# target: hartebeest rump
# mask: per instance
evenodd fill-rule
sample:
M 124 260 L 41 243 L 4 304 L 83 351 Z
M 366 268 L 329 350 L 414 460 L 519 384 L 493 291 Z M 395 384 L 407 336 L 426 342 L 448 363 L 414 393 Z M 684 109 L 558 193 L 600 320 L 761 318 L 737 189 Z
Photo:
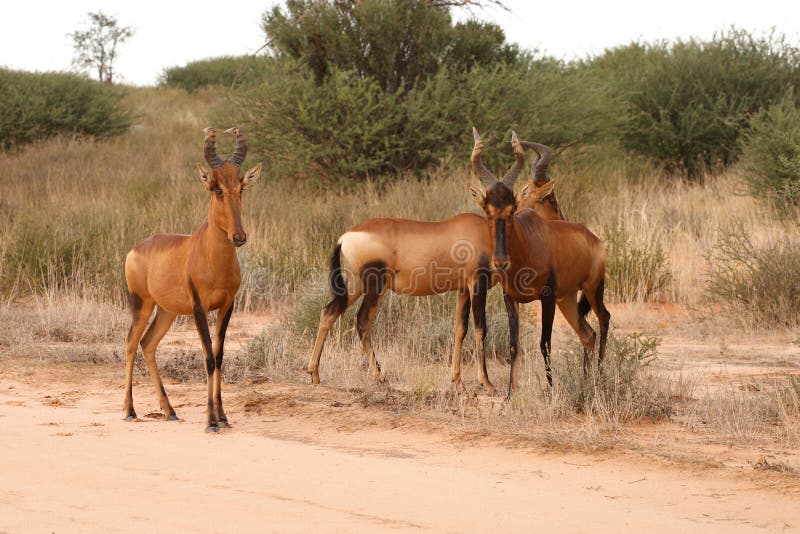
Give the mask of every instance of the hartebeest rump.
M 140 341 L 145 360 L 165 417 L 170 420 L 178 419 L 168 399 L 156 365 L 156 348 L 178 315 L 193 315 L 206 359 L 208 398 L 208 432 L 216 432 L 229 425 L 222 406 L 221 389 L 221 371 L 225 335 L 241 279 L 236 249 L 245 243 L 247 237 L 241 222 L 242 192 L 258 178 L 261 170 L 260 163 L 241 175 L 240 167 L 247 153 L 247 136 L 239 129 L 234 127 L 226 131 L 234 134 L 237 144 L 235 152 L 228 161 L 224 161 L 215 153 L 216 132 L 211 128 L 205 129 L 204 156 L 212 171 L 197 163 L 198 175 L 211 196 L 207 220 L 192 235 L 170 234 L 153 235 L 132 249 L 125 259 L 125 275 L 129 293 L 132 322 L 126 341 L 126 375 L 124 409 L 126 420 L 136 420 L 132 397 L 132 376 L 137 347 Z M 218 309 L 214 345 L 210 337 L 207 314 Z M 157 306 L 156 316 L 142 337 L 150 315 Z
M 595 334 L 584 317 L 589 309 L 577 302 L 577 292 L 581 290 L 586 301 L 598 318 L 600 329 L 598 367 L 602 362 L 605 352 L 610 315 L 603 302 L 606 261 L 605 250 L 600 240 L 582 224 L 564 221 L 545 220 L 532 209 L 517 211 L 517 207 L 532 191 L 528 184 L 515 197 L 513 180 L 499 180 L 481 164 L 482 143 L 477 131 L 473 129 L 475 141 L 472 157 L 473 172 L 480 177 L 486 190 L 469 183 L 467 188 L 476 202 L 484 211 L 491 231 L 492 247 L 492 266 L 499 273 L 500 281 L 506 294 L 510 323 L 516 324 L 519 303 L 542 300 L 542 336 L 540 346 L 544 359 L 548 384 L 553 385 L 550 364 L 550 338 L 555 304 L 580 338 L 584 347 L 584 371 L 588 369 L 589 354 L 594 352 Z M 517 332 L 512 330 L 511 368 L 509 382 L 509 397 L 515 384 Z M 536 148 L 536 144 L 519 141 L 513 133 L 512 144 L 516 157 L 524 157 L 524 146 Z M 537 168 L 546 167 L 548 157 L 537 163 Z
M 370 219 L 352 228 L 340 237 L 331 258 L 329 279 L 333 299 L 322 309 L 316 341 L 307 367 L 314 384 L 319 383 L 319 362 L 329 330 L 340 315 L 363 294 L 364 298 L 357 315 L 356 329 L 362 342 L 362 350 L 377 381 L 382 379 L 381 371 L 372 347 L 371 326 L 379 305 L 387 289 L 406 296 L 427 296 L 453 291 L 458 292 L 455 320 L 455 341 L 452 362 L 452 381 L 459 390 L 465 389 L 461 377 L 461 356 L 463 340 L 467 332 L 470 309 L 472 307 L 476 350 L 479 360 L 480 381 L 491 396 L 495 389 L 487 375 L 484 346 L 486 331 L 485 303 L 488 289 L 498 282 L 491 273 L 490 260 L 492 243 L 485 219 L 478 214 L 465 213 L 443 221 L 431 222 L 384 218 Z M 561 218 L 553 190 L 543 183 L 550 179 L 542 174 L 536 175 L 532 167 L 531 174 L 540 196 L 530 195 L 528 204 L 545 218 Z M 509 175 L 516 177 L 524 167 L 525 158 L 518 158 Z

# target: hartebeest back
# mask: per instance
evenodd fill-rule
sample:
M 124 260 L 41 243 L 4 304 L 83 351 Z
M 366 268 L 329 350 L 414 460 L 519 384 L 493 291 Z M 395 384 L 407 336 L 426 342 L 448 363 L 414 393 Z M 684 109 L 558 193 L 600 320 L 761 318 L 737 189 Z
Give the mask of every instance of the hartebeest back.
M 245 243 L 247 237 L 241 222 L 242 192 L 258 178 L 261 170 L 260 163 L 241 175 L 240 167 L 247 153 L 247 136 L 239 129 L 234 127 L 226 131 L 234 134 L 237 143 L 235 152 L 228 161 L 223 161 L 216 153 L 216 132 L 211 127 L 205 130 L 204 155 L 210 171 L 197 163 L 198 176 L 211 195 L 207 219 L 192 235 L 166 234 L 153 235 L 132 249 L 125 259 L 125 273 L 129 294 L 132 322 L 126 341 L 126 375 L 124 409 L 126 420 L 136 420 L 132 397 L 132 373 L 139 340 L 165 419 L 178 420 L 168 399 L 156 365 L 155 355 L 157 346 L 178 315 L 193 315 L 206 359 L 208 398 L 208 432 L 217 432 L 220 426 L 229 426 L 222 406 L 221 389 L 221 372 L 225 334 L 232 313 L 234 300 L 241 281 L 240 269 L 235 249 Z M 218 310 L 214 345 L 210 336 L 207 313 Z M 142 336 L 150 315 L 157 306 L 155 318 Z
M 364 294 L 363 301 L 357 315 L 356 329 L 362 342 L 362 350 L 376 379 L 383 380 L 371 341 L 371 326 L 381 300 L 388 289 L 407 296 L 424 296 L 458 291 L 455 321 L 455 342 L 452 360 L 452 381 L 458 390 L 465 389 L 461 377 L 461 357 L 463 341 L 466 336 L 471 306 L 473 315 L 476 351 L 479 359 L 480 380 L 490 395 L 495 391 L 487 373 L 484 346 L 486 331 L 485 305 L 488 290 L 498 282 L 492 274 L 490 264 L 492 242 L 483 216 L 467 213 L 443 221 L 433 222 L 383 218 L 368 220 L 352 228 L 340 237 L 331 258 L 330 285 L 333 298 L 322 310 L 316 341 L 307 367 L 314 384 L 319 383 L 319 362 L 329 330 L 340 315 Z M 543 188 L 551 201 L 541 202 L 531 194 L 531 206 L 545 218 L 561 218 L 552 189 Z M 510 172 L 518 175 L 523 168 L 525 159 L 521 157 Z M 531 174 L 535 184 L 537 179 L 533 168 Z M 549 179 L 545 177 L 538 185 Z
M 482 142 L 477 130 L 473 130 L 475 141 L 472 157 L 473 170 L 482 180 L 485 190 L 469 183 L 468 189 L 478 205 L 484 210 L 491 231 L 492 245 L 492 265 L 498 272 L 504 290 L 512 302 L 507 304 L 511 323 L 517 323 L 518 304 L 538 300 L 542 301 L 542 336 L 540 347 L 544 358 L 548 384 L 553 385 L 550 367 L 550 340 L 554 310 L 557 305 L 584 345 L 584 369 L 588 368 L 588 354 L 594 350 L 595 334 L 584 318 L 589 309 L 578 306 L 577 292 L 582 291 L 587 302 L 598 318 L 601 331 L 598 364 L 602 362 L 605 351 L 610 315 L 603 302 L 606 256 L 601 241 L 583 225 L 573 222 L 544 220 L 532 209 L 517 211 L 518 205 L 534 191 L 539 198 L 545 198 L 552 181 L 538 188 L 527 184 L 515 197 L 513 175 L 508 179 L 498 180 L 481 163 Z M 549 154 L 543 145 L 519 141 L 513 133 L 512 144 L 517 159 L 524 158 L 524 146 Z M 509 396 L 513 390 L 515 379 L 517 332 L 512 330 L 512 360 L 509 384 Z M 544 157 L 536 164 L 541 174 L 545 173 L 549 158 Z

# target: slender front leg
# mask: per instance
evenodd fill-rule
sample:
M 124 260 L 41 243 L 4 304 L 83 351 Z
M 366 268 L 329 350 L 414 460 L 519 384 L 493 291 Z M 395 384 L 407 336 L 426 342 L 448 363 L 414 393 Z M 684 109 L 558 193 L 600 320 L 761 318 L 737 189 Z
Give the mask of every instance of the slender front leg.
M 487 331 L 486 322 L 486 301 L 488 289 L 488 272 L 480 271 L 478 274 L 473 287 L 473 292 L 471 301 L 473 317 L 476 353 L 479 359 L 479 365 L 480 379 L 490 396 L 494 395 L 495 389 L 488 376 L 485 353 L 485 339 Z
M 216 418 L 220 427 L 229 427 L 229 423 L 222 406 L 221 387 L 221 375 L 223 359 L 224 343 L 227 328 L 232 314 L 234 301 L 232 301 L 227 305 L 219 309 L 218 316 L 223 318 L 217 322 L 216 329 L 216 345 L 215 358 L 214 381 L 214 396 L 216 407 Z
M 452 362 L 452 381 L 458 391 L 462 393 L 465 389 L 460 374 L 462 355 L 462 350 L 463 340 L 466 335 L 468 328 L 470 297 L 469 291 L 463 290 L 458 293 L 457 305 L 455 317 L 455 340 L 453 357 Z
M 547 285 L 542 290 L 541 298 L 542 306 L 542 328 L 540 344 L 540 349 L 543 355 L 547 382 L 551 389 L 553 384 L 550 362 L 551 344 L 552 329 L 555 314 L 556 302 L 556 298 L 555 281 L 552 273 Z
M 193 285 L 190 280 L 190 285 L 193 297 L 193 312 L 195 323 L 203 348 L 206 359 L 207 381 L 208 400 L 207 401 L 207 425 L 206 432 L 218 432 L 219 428 L 216 417 L 216 410 L 214 404 L 214 373 L 216 367 L 208 325 L 207 315 L 200 301 L 200 299 Z
M 506 400 L 510 400 L 513 390 L 516 386 L 516 370 L 518 351 L 519 321 L 519 303 L 515 301 L 504 291 L 503 296 L 509 322 L 510 348 L 510 373 L 508 391 Z

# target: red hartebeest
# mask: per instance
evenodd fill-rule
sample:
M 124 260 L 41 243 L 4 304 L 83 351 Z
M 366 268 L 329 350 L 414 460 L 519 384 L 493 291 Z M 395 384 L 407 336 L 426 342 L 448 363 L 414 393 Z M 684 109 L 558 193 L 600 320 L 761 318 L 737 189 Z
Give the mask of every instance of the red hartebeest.
M 156 365 L 155 355 L 157 346 L 178 315 L 193 315 L 206 359 L 208 399 L 208 419 L 207 432 L 215 432 L 229 424 L 222 407 L 221 388 L 221 371 L 225 333 L 232 313 L 234 300 L 242 279 L 235 248 L 245 244 L 246 236 L 241 220 L 242 192 L 258 178 L 261 170 L 260 163 L 241 175 L 240 168 L 247 153 L 247 136 L 239 129 L 234 127 L 226 131 L 234 134 L 237 144 L 235 152 L 228 161 L 223 161 L 215 152 L 216 133 L 212 128 L 205 129 L 204 156 L 212 171 L 197 163 L 198 175 L 211 196 L 207 222 L 201 225 L 192 235 L 164 234 L 153 235 L 132 249 L 126 257 L 125 272 L 132 315 L 132 324 L 126 340 L 126 375 L 124 409 L 126 421 L 136 420 L 132 397 L 132 375 L 137 346 L 140 342 L 146 363 L 165 417 L 170 420 L 178 419 L 168 399 Z M 207 313 L 218 309 L 214 346 L 209 331 Z M 149 318 L 157 306 L 156 316 L 143 335 Z
M 376 379 L 382 380 L 381 371 L 372 347 L 370 327 L 387 288 L 407 296 L 425 296 L 454 291 L 458 292 L 455 326 L 455 341 L 452 362 L 452 381 L 458 390 L 464 389 L 461 377 L 461 356 L 463 340 L 467 332 L 470 308 L 473 313 L 476 352 L 478 356 L 480 379 L 490 395 L 495 392 L 486 369 L 484 345 L 486 330 L 485 306 L 487 291 L 498 282 L 490 271 L 491 241 L 484 218 L 468 212 L 443 221 L 431 222 L 382 218 L 368 220 L 352 228 L 340 237 L 331 258 L 329 279 L 333 299 L 322 309 L 316 341 L 307 367 L 314 384 L 319 383 L 319 363 L 328 332 L 338 317 L 363 294 L 364 298 L 357 315 L 356 329 L 362 342 L 362 350 Z M 552 188 L 545 185 L 549 178 L 531 168 L 533 185 L 537 193 L 529 196 L 530 206 L 545 218 L 562 218 Z M 514 166 L 506 176 L 515 179 L 524 167 L 525 158 L 518 155 Z M 515 328 L 510 316 L 510 328 Z
M 489 224 L 492 243 L 492 265 L 499 274 L 502 287 L 508 296 L 506 300 L 510 323 L 516 327 L 519 303 L 542 300 L 542 335 L 540 346 L 544 359 L 548 384 L 553 385 L 550 367 L 550 339 L 554 312 L 556 304 L 580 338 L 584 347 L 584 371 L 588 370 L 589 354 L 594 351 L 595 334 L 584 317 L 591 307 L 598 318 L 600 329 L 598 367 L 602 362 L 605 352 L 610 315 L 603 303 L 606 257 L 602 242 L 582 224 L 563 221 L 546 220 L 530 209 L 518 211 L 518 204 L 531 194 L 531 184 L 526 185 L 516 197 L 513 192 L 514 180 L 499 180 L 481 164 L 482 143 L 477 131 L 473 129 L 475 141 L 472 157 L 473 171 L 481 178 L 486 190 L 471 184 L 466 186 L 477 203 L 484 211 Z M 514 388 L 518 330 L 512 328 L 511 368 L 509 383 L 509 397 Z M 514 133 L 512 143 L 517 158 L 524 157 L 524 145 L 549 154 L 543 145 L 519 141 Z M 545 174 L 548 158 L 544 156 L 537 166 L 541 174 Z M 580 304 L 577 300 L 577 291 L 582 291 L 583 297 Z M 534 186 L 538 195 L 543 198 L 541 192 Z M 551 183 L 542 187 L 553 188 Z

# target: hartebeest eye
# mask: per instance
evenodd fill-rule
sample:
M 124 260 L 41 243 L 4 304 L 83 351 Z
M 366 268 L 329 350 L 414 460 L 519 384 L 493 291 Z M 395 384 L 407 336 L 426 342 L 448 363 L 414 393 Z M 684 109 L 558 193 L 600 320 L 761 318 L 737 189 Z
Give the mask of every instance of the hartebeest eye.
M 221 197 L 223 194 L 223 192 L 221 188 L 218 187 L 214 190 L 217 195 Z

